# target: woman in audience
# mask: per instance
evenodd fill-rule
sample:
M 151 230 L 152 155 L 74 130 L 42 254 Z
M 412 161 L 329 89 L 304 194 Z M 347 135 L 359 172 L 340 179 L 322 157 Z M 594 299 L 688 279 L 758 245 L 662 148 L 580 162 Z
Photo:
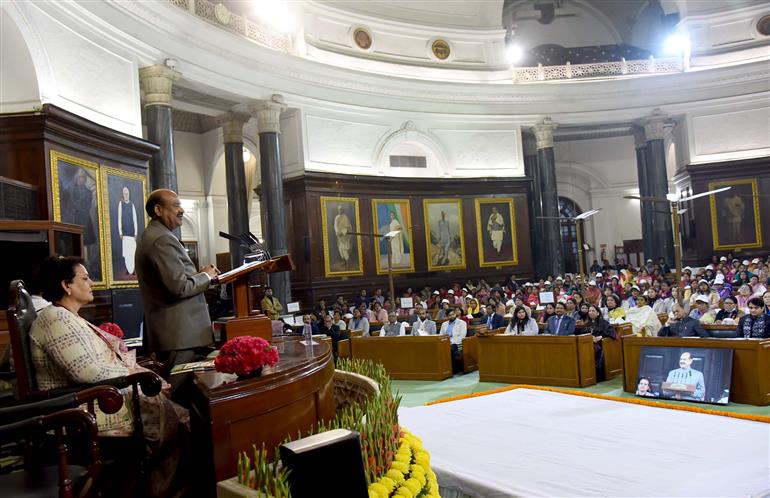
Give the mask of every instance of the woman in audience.
M 588 320 L 589 304 L 585 301 L 580 304 L 577 312 L 575 316 L 576 324 L 577 327 L 582 327 L 584 323 Z
M 651 391 L 651 385 L 649 377 L 640 377 L 638 382 L 637 389 L 635 394 L 639 396 L 652 397 L 658 397 L 655 393 Z
M 762 297 L 767 290 L 765 286 L 759 279 L 758 275 L 752 275 L 750 278 L 750 282 L 749 284 L 751 288 L 752 292 L 752 297 Z
M 513 297 L 513 304 L 514 308 L 519 306 L 523 306 L 527 311 L 528 316 L 532 316 L 532 311 L 530 307 L 526 305 L 521 295 L 517 295 Z
M 760 298 L 751 298 L 748 303 L 748 307 L 749 313 L 741 318 L 738 324 L 737 329 L 738 337 L 749 338 L 766 338 L 770 337 L 770 316 L 764 312 L 764 301 Z
M 367 321 L 372 321 L 373 319 L 373 312 L 369 309 L 365 303 L 361 303 L 358 308 L 361 314 L 361 316 L 367 319 Z
M 738 308 L 736 298 L 729 296 L 723 300 L 723 308 L 719 310 L 715 318 L 715 323 L 719 324 L 726 323 L 732 324 L 737 323 L 737 321 L 743 314 Z
M 333 324 L 337 325 L 340 331 L 345 330 L 347 330 L 347 326 L 346 322 L 342 319 L 342 315 L 340 310 L 335 309 L 334 313 L 333 314 Z
M 540 332 L 538 326 L 534 319 L 529 316 L 529 314 L 523 306 L 517 306 L 514 311 L 513 316 L 506 329 L 504 335 L 536 335 Z
M 538 319 L 538 323 L 546 323 L 550 317 L 555 316 L 555 303 L 547 303 L 545 306 Z
M 626 315 L 626 311 L 621 305 L 620 297 L 614 294 L 610 296 L 606 299 L 607 307 L 607 315 L 606 319 L 611 323 L 620 323 L 625 321 Z
M 746 313 L 748 309 L 748 302 L 751 298 L 751 288 L 748 284 L 744 284 L 739 287 L 736 297 L 737 304 L 740 310 Z
M 641 337 L 648 336 L 656 336 L 658 331 L 662 327 L 662 323 L 649 305 L 645 296 L 639 295 L 637 302 L 637 306 L 626 310 L 627 321 L 631 323 L 634 334 Z
M 387 312 L 379 302 L 380 301 L 375 301 L 373 309 L 373 317 L 374 321 L 382 323 L 386 323 L 388 314 Z
M 477 299 L 471 296 L 470 295 L 467 301 L 468 305 L 467 309 L 468 313 L 472 315 L 476 315 L 480 313 L 481 312 L 481 308 L 479 303 Z
M 436 316 L 436 320 L 440 320 L 447 319 L 451 308 L 450 303 L 448 299 L 443 299 L 441 302 L 441 308 L 438 312 Z
M 30 350 L 39 389 L 44 390 L 91 384 L 145 370 L 136 364 L 135 351 L 128 351 L 122 340 L 101 330 L 78 315 L 80 308 L 93 301 L 92 282 L 81 259 L 70 257 L 49 257 L 41 267 L 41 283 L 44 297 L 54 304 L 41 310 L 30 331 Z M 144 437 L 155 457 L 150 478 L 153 495 L 164 496 L 171 490 L 180 455 L 180 443 L 186 432 L 184 428 L 189 422 L 188 411 L 172 402 L 165 395 L 171 387 L 164 382 L 164 392 L 154 397 L 140 395 L 141 413 L 144 426 Z M 133 433 L 133 415 L 131 411 L 131 388 L 123 389 L 124 407 L 115 414 L 107 415 L 95 408 L 98 427 L 101 434 L 106 436 L 127 435 Z
M 763 294 L 764 309 L 764 310 L 766 314 L 770 314 L 770 291 L 768 291 Z
M 532 308 L 536 308 L 539 304 L 539 300 L 536 288 L 532 284 L 528 283 L 524 285 L 527 293 L 524 300 L 527 305 Z
M 362 315 L 360 308 L 355 308 L 353 313 L 353 317 L 350 321 L 348 325 L 351 332 L 358 331 L 362 331 L 362 337 L 368 337 L 369 335 L 370 325 L 369 321 L 366 317 Z
M 602 344 L 602 339 L 606 337 L 613 339 L 617 338 L 616 332 L 609 322 L 602 317 L 601 309 L 595 305 L 588 306 L 587 318 L 583 324 L 583 333 L 592 334 L 594 347 L 597 381 L 601 381 L 605 380 L 605 365 Z

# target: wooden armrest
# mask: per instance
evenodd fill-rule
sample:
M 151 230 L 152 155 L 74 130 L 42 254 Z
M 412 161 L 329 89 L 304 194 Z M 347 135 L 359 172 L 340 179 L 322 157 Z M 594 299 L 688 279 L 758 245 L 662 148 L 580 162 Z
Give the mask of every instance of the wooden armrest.
M 48 415 L 41 415 L 16 422 L 0 426 L 0 441 L 7 441 L 18 440 L 22 434 L 32 431 L 44 431 L 58 427 L 76 427 L 82 429 L 85 434 L 90 445 L 95 445 L 98 433 L 98 427 L 94 415 L 78 408 L 69 408 L 71 409 L 61 410 Z
M 116 387 L 108 386 L 95 386 L 72 393 L 57 397 L 35 402 L 18 405 L 0 409 L 0 420 L 4 423 L 13 422 L 38 416 L 44 416 L 54 412 L 77 407 L 86 403 L 97 402 L 101 411 L 110 414 L 115 413 L 123 406 L 123 397 Z
M 165 377 L 167 373 L 167 368 L 165 364 L 149 358 L 141 358 L 136 360 L 138 365 L 151 371 L 162 377 Z

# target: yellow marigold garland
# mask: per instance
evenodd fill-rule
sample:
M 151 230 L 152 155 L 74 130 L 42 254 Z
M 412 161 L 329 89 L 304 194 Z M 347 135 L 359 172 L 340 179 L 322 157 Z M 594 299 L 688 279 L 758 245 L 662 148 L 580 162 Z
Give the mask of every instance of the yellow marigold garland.
M 495 394 L 521 388 L 546 391 L 572 395 L 581 396 L 614 401 L 649 406 L 685 411 L 697 413 L 722 416 L 766 423 L 770 423 L 770 417 L 766 416 L 727 412 L 683 405 L 677 405 L 640 398 L 625 398 L 607 395 L 540 386 L 514 384 L 512 385 L 481 392 L 472 393 L 449 397 L 425 403 L 425 405 L 430 405 Z
M 368 490 L 369 498 L 440 498 L 438 485 L 435 473 L 430 469 L 430 454 L 422 447 L 422 441 L 402 427 L 402 436 L 399 442 L 399 447 L 388 471 L 376 482 L 370 484 Z

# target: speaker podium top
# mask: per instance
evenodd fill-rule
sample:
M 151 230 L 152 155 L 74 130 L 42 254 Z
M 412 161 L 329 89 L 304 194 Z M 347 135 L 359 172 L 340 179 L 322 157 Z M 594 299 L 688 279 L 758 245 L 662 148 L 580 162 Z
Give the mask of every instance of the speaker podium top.
M 218 276 L 219 283 L 229 283 L 247 275 L 255 271 L 262 271 L 266 273 L 270 273 L 286 271 L 291 271 L 296 268 L 291 256 L 289 254 L 278 256 L 266 261 L 249 262 L 242 265 L 227 272 L 223 273 Z

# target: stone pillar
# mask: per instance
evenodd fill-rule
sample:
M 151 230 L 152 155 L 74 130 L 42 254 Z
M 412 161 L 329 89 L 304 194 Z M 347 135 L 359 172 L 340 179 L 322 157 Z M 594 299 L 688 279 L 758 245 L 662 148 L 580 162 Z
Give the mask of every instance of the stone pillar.
M 642 120 L 647 143 L 646 156 L 647 181 L 649 188 L 650 195 L 654 197 L 665 198 L 669 192 L 668 187 L 668 175 L 666 167 L 666 157 L 664 143 L 664 126 L 668 118 L 657 108 L 651 116 Z M 669 265 L 673 264 L 674 258 L 673 236 L 671 218 L 668 204 L 660 202 L 654 204 L 652 216 L 652 227 L 654 244 L 653 253 L 646 256 L 656 261 L 660 257 L 664 257 Z
M 643 129 L 639 129 L 634 132 L 639 190 L 639 195 L 643 197 L 651 196 L 647 168 L 647 144 L 645 135 Z M 654 204 L 648 201 L 640 201 L 640 211 L 642 230 L 643 247 L 645 258 L 651 257 L 657 244 L 654 238 L 655 233 L 652 229 Z
M 264 236 L 267 247 L 273 257 L 288 254 L 287 234 L 285 216 L 282 167 L 278 135 L 280 131 L 280 115 L 287 107 L 283 102 L 282 96 L 274 94 L 270 100 L 257 102 L 249 106 L 250 111 L 257 117 L 260 150 L 261 170 L 261 197 L 264 210 L 262 214 L 265 229 Z M 280 272 L 269 275 L 269 281 L 274 290 L 274 294 L 284 306 L 291 301 L 290 272 Z
M 181 74 L 166 66 L 159 64 L 139 69 L 139 74 L 141 85 L 144 90 L 144 102 L 148 141 L 160 145 L 160 150 L 151 157 L 149 164 L 149 184 L 151 190 L 166 188 L 177 192 L 177 176 L 174 153 L 173 138 L 173 127 L 171 103 L 173 82 L 179 79 Z
M 540 176 L 537 164 L 537 151 L 535 137 L 527 133 L 522 135 L 525 173 L 531 180 L 529 191 L 529 204 L 528 202 L 529 213 L 531 246 L 534 262 L 534 269 L 536 277 L 544 276 L 542 268 L 543 258 L 539 257 L 543 251 L 542 238 L 540 234 L 542 234 L 542 195 L 540 185 Z
M 225 152 L 226 183 L 228 206 L 228 233 L 235 235 L 239 235 L 249 231 L 249 222 L 247 198 L 247 189 L 243 157 L 243 125 L 250 119 L 250 115 L 230 112 L 218 117 L 217 121 L 222 127 Z M 229 241 L 230 248 L 231 262 L 233 268 L 242 264 L 247 250 L 235 242 Z
M 533 131 L 536 139 L 537 157 L 537 168 L 539 172 L 539 181 L 542 199 L 542 216 L 546 219 L 542 220 L 542 252 L 534 257 L 543 259 L 542 269 L 545 274 L 560 275 L 564 273 L 564 260 L 560 226 L 557 187 L 555 167 L 553 132 L 558 126 L 549 118 L 545 118 L 542 123 L 533 126 Z

